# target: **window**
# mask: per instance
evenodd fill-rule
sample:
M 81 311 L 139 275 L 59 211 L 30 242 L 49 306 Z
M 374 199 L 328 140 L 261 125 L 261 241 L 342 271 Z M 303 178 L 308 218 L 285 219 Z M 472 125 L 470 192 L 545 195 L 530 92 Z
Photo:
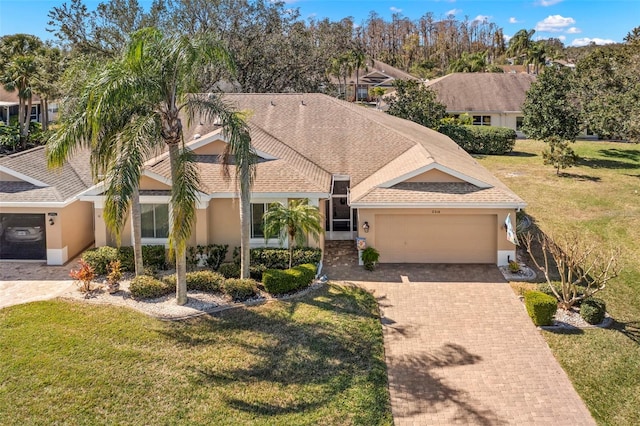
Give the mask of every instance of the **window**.
M 473 116 L 473 125 L 486 126 L 490 126 L 491 124 L 491 116 Z
M 265 212 L 268 208 L 268 204 L 262 204 L 264 203 L 256 204 L 251 203 L 251 238 L 264 238 L 264 224 L 263 217 Z
M 523 117 L 519 117 L 521 116 L 517 117 L 516 118 L 516 130 L 520 132 L 523 124 Z
M 169 219 L 168 204 L 141 204 L 141 234 L 142 238 L 168 238 L 169 230 Z

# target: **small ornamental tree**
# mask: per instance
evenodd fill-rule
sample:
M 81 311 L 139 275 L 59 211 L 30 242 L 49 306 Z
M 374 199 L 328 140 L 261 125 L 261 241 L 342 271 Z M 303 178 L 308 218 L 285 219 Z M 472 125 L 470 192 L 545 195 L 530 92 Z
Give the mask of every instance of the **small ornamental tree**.
M 289 269 L 292 268 L 293 252 L 293 248 L 294 244 L 301 246 L 306 242 L 307 236 L 312 236 L 317 242 L 320 236 L 324 231 L 322 227 L 322 216 L 319 210 L 316 206 L 309 205 L 309 199 L 293 199 L 288 201 L 288 207 L 279 202 L 271 204 L 263 216 L 265 239 L 273 237 L 277 237 L 281 244 L 288 240 L 289 256 Z
M 96 278 L 96 274 L 93 268 L 86 262 L 80 258 L 79 262 L 79 268 L 76 270 L 71 270 L 69 276 L 78 282 L 80 286 L 80 292 L 87 293 L 91 291 L 91 282 Z
M 560 169 L 564 169 L 573 166 L 579 157 L 578 157 L 570 146 L 568 141 L 563 140 L 556 136 L 551 136 L 544 141 L 549 145 L 542 153 L 545 165 L 553 165 L 556 169 L 557 175 L 560 176 Z
M 604 289 L 609 281 L 617 276 L 619 272 L 617 261 L 619 254 L 619 249 L 603 250 L 598 242 L 586 235 L 575 232 L 570 234 L 565 234 L 556 242 L 543 233 L 535 237 L 530 233 L 526 233 L 523 238 L 526 249 L 536 267 L 543 272 L 548 285 L 559 302 L 560 307 L 566 310 Z M 551 278 L 552 270 L 551 260 L 555 263 L 559 276 L 560 288 L 554 286 Z M 542 265 L 534 255 L 532 247 L 534 240 L 541 246 L 543 261 Z
M 397 80 L 392 84 L 396 90 L 395 94 L 388 96 L 389 100 L 389 108 L 388 113 L 391 115 L 413 121 L 426 127 L 435 129 L 439 126 L 440 121 L 446 114 L 446 106 L 437 101 L 435 92 L 431 89 L 418 82 L 409 80 Z

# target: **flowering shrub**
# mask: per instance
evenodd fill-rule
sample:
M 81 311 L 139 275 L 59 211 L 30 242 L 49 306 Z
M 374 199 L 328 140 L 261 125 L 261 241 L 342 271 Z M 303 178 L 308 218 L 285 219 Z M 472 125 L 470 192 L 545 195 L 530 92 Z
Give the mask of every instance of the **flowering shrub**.
M 80 283 L 80 291 L 86 293 L 91 291 L 91 282 L 96 278 L 96 274 L 92 266 L 90 265 L 82 259 L 79 260 L 79 270 L 71 270 L 69 276 Z

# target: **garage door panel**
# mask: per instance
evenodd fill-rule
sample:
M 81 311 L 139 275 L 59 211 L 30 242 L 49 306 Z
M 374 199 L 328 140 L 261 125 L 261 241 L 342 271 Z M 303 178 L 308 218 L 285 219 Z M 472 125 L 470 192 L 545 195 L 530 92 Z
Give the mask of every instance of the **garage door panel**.
M 496 233 L 497 219 L 495 215 L 376 215 L 376 246 L 381 254 L 380 261 L 386 263 L 496 263 Z

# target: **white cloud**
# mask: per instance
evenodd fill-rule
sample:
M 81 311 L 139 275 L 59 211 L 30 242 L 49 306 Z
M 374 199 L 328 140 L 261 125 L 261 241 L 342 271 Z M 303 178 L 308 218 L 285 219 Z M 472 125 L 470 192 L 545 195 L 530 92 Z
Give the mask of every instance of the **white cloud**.
M 473 20 L 473 21 L 480 22 L 481 23 L 485 21 L 489 21 L 492 17 L 491 16 L 483 15 L 478 15 Z
M 391 5 L 390 10 L 391 12 L 396 13 L 401 13 L 402 11 L 402 9 L 392 6 Z
M 566 40 L 566 36 L 562 35 L 561 35 L 557 37 L 560 41 L 564 42 Z
M 535 28 L 536 31 L 549 32 L 561 32 L 564 28 L 569 26 L 575 24 L 575 20 L 570 17 L 564 17 L 560 15 L 550 15 L 542 21 L 538 22 Z
M 564 0 L 540 0 L 536 3 L 538 4 L 545 7 L 554 5 Z
M 513 36 L 505 34 L 503 35 L 505 42 L 509 42 L 509 41 Z
M 516 24 L 521 22 L 522 21 L 518 21 L 515 17 L 510 17 L 509 19 L 509 23 L 512 24 Z
M 462 11 L 463 10 L 454 8 L 450 10 L 445 13 L 446 16 L 452 15 L 456 15 L 462 12 Z
M 565 32 L 568 34 L 578 34 L 582 32 L 582 30 L 576 27 L 571 27 Z
M 579 47 L 589 45 L 589 44 L 594 43 L 597 45 L 613 44 L 615 41 L 610 39 L 592 38 L 586 37 L 584 38 L 580 38 L 574 39 L 572 43 L 571 42 L 571 46 L 574 46 Z

